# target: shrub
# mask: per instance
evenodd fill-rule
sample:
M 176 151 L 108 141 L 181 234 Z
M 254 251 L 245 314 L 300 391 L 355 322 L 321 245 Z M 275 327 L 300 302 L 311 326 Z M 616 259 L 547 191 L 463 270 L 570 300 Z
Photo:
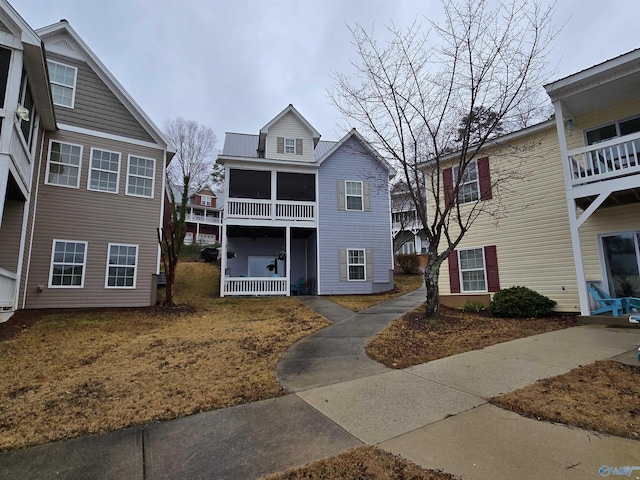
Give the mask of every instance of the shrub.
M 414 254 L 397 254 L 395 258 L 397 263 L 405 274 L 414 274 L 418 273 L 420 264 L 420 260 L 418 254 L 412 253 Z
M 502 289 L 495 294 L 491 303 L 491 310 L 493 314 L 498 317 L 509 317 L 528 318 L 546 316 L 551 314 L 557 302 L 526 287 L 518 286 L 506 289 Z
M 486 310 L 486 306 L 483 304 L 477 301 L 467 301 L 460 306 L 460 310 L 464 312 L 474 312 L 478 313 L 483 311 Z

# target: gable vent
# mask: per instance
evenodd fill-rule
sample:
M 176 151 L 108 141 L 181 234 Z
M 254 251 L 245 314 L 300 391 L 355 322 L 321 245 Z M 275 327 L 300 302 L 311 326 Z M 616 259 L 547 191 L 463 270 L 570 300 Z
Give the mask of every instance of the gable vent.
M 75 50 L 69 42 L 65 39 L 61 39 L 56 42 L 51 44 L 51 46 L 53 46 L 63 50 L 66 50 L 71 52 L 75 52 Z

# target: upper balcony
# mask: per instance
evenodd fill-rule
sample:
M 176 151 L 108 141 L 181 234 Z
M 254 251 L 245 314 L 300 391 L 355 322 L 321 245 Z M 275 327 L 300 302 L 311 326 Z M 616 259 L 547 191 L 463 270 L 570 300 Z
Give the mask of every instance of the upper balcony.
M 640 132 L 638 132 L 584 147 L 568 151 L 568 158 L 572 185 L 577 186 L 634 174 L 640 173 Z
M 204 214 L 200 213 L 190 212 L 185 215 L 185 221 L 191 223 L 197 223 L 209 225 L 222 225 L 222 220 L 220 216 L 205 212 Z
M 288 222 L 295 222 L 300 225 L 311 226 L 315 226 L 317 211 L 316 202 L 272 200 L 266 200 L 239 198 L 230 198 L 227 202 L 227 207 L 225 211 L 225 218 L 229 220 L 237 219 L 252 220 L 262 220 Z

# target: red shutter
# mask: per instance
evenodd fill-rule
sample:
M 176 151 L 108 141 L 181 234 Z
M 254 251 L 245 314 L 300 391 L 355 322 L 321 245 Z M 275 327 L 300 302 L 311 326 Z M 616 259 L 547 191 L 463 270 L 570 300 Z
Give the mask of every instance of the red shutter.
M 195 205 L 201 205 L 201 197 L 200 195 L 196 195 L 194 201 Z
M 452 168 L 447 168 L 442 171 L 444 191 L 445 209 L 451 205 L 453 198 L 453 189 L 454 191 L 453 182 Z
M 492 190 L 488 156 L 477 160 L 478 175 L 479 179 L 480 197 L 481 200 L 488 200 L 492 199 Z
M 498 268 L 497 253 L 495 245 L 491 246 L 484 246 L 485 264 L 487 276 L 487 287 L 489 292 L 496 292 L 500 290 L 500 286 Z
M 450 288 L 450 293 L 461 293 L 460 284 L 459 266 L 458 259 L 458 254 L 456 249 L 449 254 L 448 259 L 449 278 Z

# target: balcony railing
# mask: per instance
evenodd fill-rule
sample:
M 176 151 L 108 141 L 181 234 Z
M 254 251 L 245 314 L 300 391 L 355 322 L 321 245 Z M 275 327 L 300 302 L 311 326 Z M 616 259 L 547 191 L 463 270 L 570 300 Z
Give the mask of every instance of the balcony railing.
M 16 274 L 0 268 L 0 310 L 7 309 L 12 309 L 14 306 L 15 297 L 17 285 L 17 276 Z
M 572 184 L 575 186 L 632 174 L 640 173 L 640 132 L 609 140 L 568 152 Z
M 399 222 L 392 222 L 392 234 L 396 234 L 398 232 L 402 230 L 409 231 L 415 231 L 420 230 L 423 228 L 421 224 L 418 220 L 413 221 Z
M 316 220 L 316 202 L 310 202 L 288 201 L 268 200 L 246 199 L 229 199 L 225 213 L 226 218 L 242 219 L 265 220 L 300 221 L 313 222 Z
M 279 277 L 268 278 L 262 277 L 224 277 L 224 295 L 251 296 L 278 296 L 287 295 L 288 291 L 287 282 L 287 278 Z
M 212 215 L 206 215 L 188 214 L 184 217 L 186 222 L 200 223 L 212 225 L 221 225 L 221 217 Z
M 31 175 L 31 161 L 21 138 L 21 133 L 18 127 L 14 126 L 11 134 L 10 145 L 10 154 L 26 187 L 29 188 Z

